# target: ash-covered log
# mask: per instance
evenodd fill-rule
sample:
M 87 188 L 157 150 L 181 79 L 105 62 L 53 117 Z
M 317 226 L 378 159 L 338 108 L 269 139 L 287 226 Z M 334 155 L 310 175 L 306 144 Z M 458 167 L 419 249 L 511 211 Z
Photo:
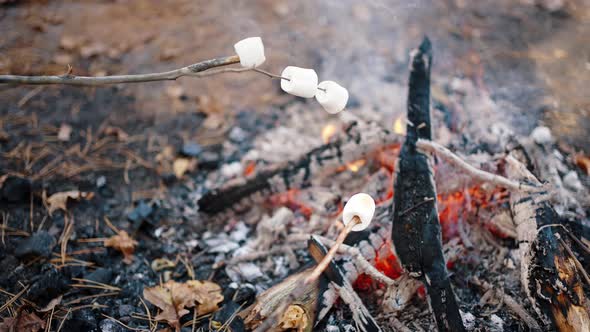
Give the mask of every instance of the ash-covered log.
M 543 320 L 546 326 L 551 326 L 550 330 L 567 331 L 590 331 L 590 310 L 582 282 L 583 269 L 566 241 L 568 237 L 557 213 L 549 202 L 550 196 L 547 192 L 530 193 L 512 192 L 510 199 L 510 205 L 516 227 L 519 244 L 519 253 L 521 261 L 521 281 L 524 289 L 535 310 Z M 527 181 L 534 185 L 540 185 L 539 180 L 520 162 L 510 155 L 507 159 L 506 173 L 509 177 L 522 181 Z
M 319 170 L 331 167 L 338 167 L 359 159 L 365 158 L 378 147 L 397 142 L 398 136 L 384 129 L 374 122 L 352 121 L 337 140 L 317 147 L 306 153 L 298 159 L 263 170 L 251 177 L 243 179 L 237 179 L 207 193 L 199 201 L 199 210 L 210 215 L 221 212 L 232 207 L 238 210 L 274 193 L 278 193 L 293 189 L 299 189 L 309 186 L 314 175 L 320 174 Z
M 408 124 L 407 135 L 399 156 L 394 187 L 394 197 L 392 237 L 396 252 L 404 268 L 410 275 L 423 281 L 427 289 L 430 307 L 435 319 L 439 331 L 465 331 L 463 323 L 447 271 L 442 248 L 441 230 L 436 203 L 437 198 L 431 162 L 428 156 L 417 150 L 416 143 L 418 139 L 431 140 L 430 102 L 430 77 L 432 54 L 430 41 L 426 37 L 419 47 L 412 52 L 407 107 Z

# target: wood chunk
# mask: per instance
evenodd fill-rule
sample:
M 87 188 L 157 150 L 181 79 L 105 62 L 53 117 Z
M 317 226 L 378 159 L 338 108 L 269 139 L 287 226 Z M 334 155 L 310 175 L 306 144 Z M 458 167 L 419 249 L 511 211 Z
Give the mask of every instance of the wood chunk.
M 542 318 L 545 324 L 549 324 L 558 331 L 590 331 L 590 311 L 582 283 L 581 275 L 577 270 L 575 258 L 570 255 L 555 233 L 564 231 L 559 218 L 549 201 L 550 197 L 546 192 L 531 194 L 512 192 L 510 199 L 510 203 L 519 242 L 519 254 L 521 258 L 521 281 L 524 289 L 535 310 Z M 528 181 L 535 185 L 540 183 L 532 173 L 521 163 L 509 155 L 507 159 L 507 175 L 514 179 Z M 560 235 L 564 240 L 567 236 Z

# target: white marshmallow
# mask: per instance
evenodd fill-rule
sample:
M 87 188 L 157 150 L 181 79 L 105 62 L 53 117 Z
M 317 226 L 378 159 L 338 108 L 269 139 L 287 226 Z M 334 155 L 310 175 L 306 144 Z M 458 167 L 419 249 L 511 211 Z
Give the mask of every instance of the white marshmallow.
M 361 223 L 353 227 L 351 231 L 362 231 L 368 227 L 373 217 L 375 210 L 375 203 L 371 196 L 365 193 L 359 193 L 352 196 L 345 205 L 342 214 L 343 219 L 343 223 L 346 225 L 352 221 L 355 216 L 358 216 L 361 221 Z
M 343 110 L 347 103 L 349 96 L 348 90 L 341 86 L 337 83 L 333 81 L 324 81 L 318 84 L 318 90 L 315 96 L 317 100 L 328 113 L 332 114 L 336 114 Z M 319 90 L 321 89 L 326 91 Z
M 259 66 L 266 61 L 264 50 L 264 46 L 261 37 L 251 37 L 242 40 L 238 42 L 234 45 L 235 52 L 240 58 L 240 62 L 242 66 L 248 68 L 253 68 Z
M 308 98 L 314 97 L 317 91 L 318 77 L 316 73 L 313 69 L 309 69 L 292 66 L 288 66 L 282 72 L 281 76 L 290 80 L 281 79 L 281 86 L 282 90 L 290 94 L 301 97 Z

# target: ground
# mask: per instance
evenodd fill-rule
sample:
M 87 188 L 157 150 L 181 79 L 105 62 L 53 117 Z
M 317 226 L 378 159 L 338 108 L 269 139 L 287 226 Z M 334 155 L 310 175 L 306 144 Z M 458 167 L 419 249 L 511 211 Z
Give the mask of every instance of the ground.
M 154 286 L 163 275 L 153 270 L 152 261 L 163 257 L 175 262 L 171 276 L 185 279 L 193 267 L 195 279 L 211 279 L 227 287 L 228 278 L 223 270 L 212 270 L 213 256 L 205 254 L 204 232 L 231 232 L 240 218 L 212 218 L 199 214 L 196 199 L 217 183 L 206 180 L 222 165 L 241 161 L 261 134 L 286 122 L 284 111 L 295 103 L 307 113 L 323 112 L 317 104 L 283 95 L 276 82 L 253 72 L 196 79 L 91 88 L 55 86 L 0 86 L 0 176 L 11 175 L 1 186 L 0 203 L 3 224 L 0 279 L 1 303 L 28 286 L 24 298 L 41 307 L 64 293 L 62 304 L 75 308 L 62 330 L 106 329 L 107 315 L 135 327 L 148 324 L 130 313 L 146 312 L 138 299 L 146 286 Z M 463 124 L 488 130 L 491 123 L 500 123 L 522 136 L 541 124 L 550 127 L 559 144 L 572 153 L 590 153 L 587 137 L 590 126 L 590 100 L 586 92 L 590 77 L 590 5 L 585 1 L 568 1 L 556 11 L 525 1 L 483 1 L 473 4 L 462 1 L 429 2 L 383 1 L 228 1 L 202 2 L 180 1 L 149 1 L 0 1 L 0 73 L 31 75 L 66 73 L 70 64 L 75 75 L 105 75 L 162 71 L 233 53 L 233 43 L 247 36 L 262 35 L 268 56 L 264 68 L 277 74 L 287 64 L 317 69 L 320 78 L 333 79 L 348 87 L 352 96 L 348 112 L 375 111 L 389 129 L 403 113 L 408 53 L 426 33 L 434 44 L 433 97 L 435 101 L 450 109 L 445 119 L 450 130 L 460 131 Z M 131 264 L 126 264 L 118 250 L 79 240 L 114 236 L 106 220 L 139 241 Z M 454 84 L 459 91 L 465 83 L 486 94 L 497 106 L 492 109 L 461 107 L 453 100 L 448 100 L 445 88 Z M 118 294 L 75 303 L 79 297 L 96 294 L 85 286 L 71 287 L 72 278 L 86 278 L 117 287 Z M 90 199 L 70 199 L 65 210 L 48 211 L 46 196 L 70 190 L 92 193 Z M 182 157 L 197 163 L 176 177 L 174 165 Z M 35 233 L 52 245 L 36 248 L 25 240 Z M 315 125 L 319 142 L 321 129 L 331 118 L 322 115 Z M 13 314 L 17 306 L 2 307 L 1 315 Z M 66 312 L 62 311 L 53 319 L 56 330 Z M 254 292 L 245 290 L 240 295 L 251 300 Z

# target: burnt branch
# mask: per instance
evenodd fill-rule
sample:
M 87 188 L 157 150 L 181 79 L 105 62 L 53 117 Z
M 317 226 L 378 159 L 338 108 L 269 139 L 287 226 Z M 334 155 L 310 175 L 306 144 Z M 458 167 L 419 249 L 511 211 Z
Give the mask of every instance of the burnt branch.
M 228 70 L 205 72 L 204 71 L 209 69 L 239 63 L 240 59 L 237 55 L 202 61 L 191 65 L 170 71 L 155 73 L 127 75 L 118 75 L 97 77 L 87 76 L 79 76 L 73 75 L 69 72 L 63 75 L 55 76 L 30 76 L 8 75 L 0 75 L 0 84 L 48 85 L 52 84 L 56 84 L 80 86 L 97 86 L 122 83 L 133 83 L 172 80 L 185 76 L 206 76 L 222 72 L 231 71 L 237 72 L 242 71 L 247 68 L 232 68 Z
M 394 202 L 392 232 L 392 239 L 402 266 L 414 277 L 420 278 L 426 285 L 431 310 L 435 318 L 439 331 L 465 331 L 462 320 L 446 267 L 442 246 L 441 231 L 436 204 L 436 193 L 431 162 L 428 156 L 417 150 L 416 144 L 419 139 L 431 140 L 430 103 L 430 77 L 432 54 L 430 41 L 426 37 L 420 47 L 412 52 L 407 108 L 408 118 L 407 135 L 398 160 L 396 179 L 394 185 Z
M 590 326 L 590 316 L 587 305 L 587 301 L 575 256 L 570 251 L 561 234 L 556 236 L 563 230 L 559 217 L 549 201 L 551 196 L 545 192 L 526 194 L 519 192 L 512 192 L 510 199 L 510 205 L 516 227 L 519 244 L 519 253 L 521 260 L 521 280 L 523 287 L 535 310 L 543 319 L 546 324 L 552 324 L 553 328 L 560 331 L 587 331 Z M 541 184 L 536 177 L 528 171 L 526 167 L 512 156 L 507 156 L 507 175 L 520 181 L 527 181 L 535 185 Z
M 444 159 L 452 165 L 465 172 L 470 176 L 480 181 L 496 185 L 514 191 L 518 190 L 523 191 L 533 192 L 542 190 L 541 186 L 533 186 L 529 184 L 517 182 L 495 174 L 480 170 L 466 162 L 448 149 L 441 145 L 432 141 L 423 139 L 419 139 L 416 144 L 418 149 L 423 152 L 435 153 L 439 156 Z
M 304 188 L 310 185 L 313 174 L 319 174 L 322 168 L 337 167 L 358 159 L 364 158 L 377 147 L 397 141 L 397 136 L 381 128 L 375 123 L 352 122 L 341 136 L 335 141 L 322 145 L 311 150 L 296 160 L 279 165 L 274 165 L 271 169 L 264 170 L 249 178 L 230 181 L 220 188 L 215 189 L 205 194 L 199 201 L 199 207 L 200 211 L 210 214 L 218 213 L 232 207 L 237 208 L 245 206 L 270 194 L 283 192 L 292 189 Z

